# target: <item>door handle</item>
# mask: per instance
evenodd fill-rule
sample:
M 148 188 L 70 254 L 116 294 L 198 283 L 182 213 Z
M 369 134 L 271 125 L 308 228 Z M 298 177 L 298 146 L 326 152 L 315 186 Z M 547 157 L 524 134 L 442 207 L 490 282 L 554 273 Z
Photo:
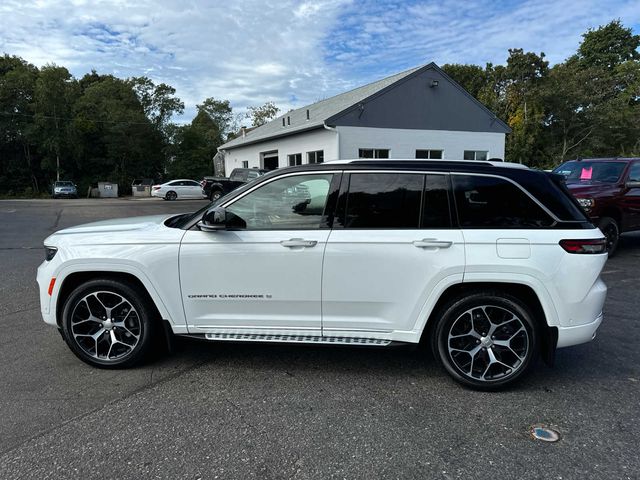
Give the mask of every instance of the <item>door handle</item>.
M 452 246 L 453 242 L 451 241 L 440 241 L 436 239 L 429 238 L 425 238 L 425 239 L 413 241 L 413 245 L 419 248 L 448 248 Z
M 299 247 L 297 248 L 305 248 L 314 247 L 318 242 L 314 240 L 307 240 L 300 238 L 291 238 L 293 239 L 284 240 L 279 243 L 284 247 L 293 248 Z

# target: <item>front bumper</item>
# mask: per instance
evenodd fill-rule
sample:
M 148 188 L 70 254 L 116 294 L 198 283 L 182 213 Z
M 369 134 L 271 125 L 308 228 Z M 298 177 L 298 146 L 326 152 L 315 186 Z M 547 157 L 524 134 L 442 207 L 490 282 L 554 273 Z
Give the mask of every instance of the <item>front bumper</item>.
M 576 326 L 566 327 L 558 327 L 558 335 L 557 348 L 572 346 L 588 342 L 594 339 L 598 328 L 603 320 L 603 313 L 601 312 L 593 322 Z

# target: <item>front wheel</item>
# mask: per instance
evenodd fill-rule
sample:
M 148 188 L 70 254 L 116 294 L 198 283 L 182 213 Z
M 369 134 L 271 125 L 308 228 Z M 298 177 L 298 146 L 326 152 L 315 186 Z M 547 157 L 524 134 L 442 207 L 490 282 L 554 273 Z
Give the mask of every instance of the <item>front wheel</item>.
M 96 279 L 77 287 L 70 295 L 64 305 L 62 316 L 62 327 L 65 340 L 75 355 L 83 361 L 93 366 L 104 368 L 124 368 L 133 366 L 145 357 L 152 343 L 155 327 L 151 309 L 145 296 L 138 288 L 127 283 L 108 279 Z
M 531 314 L 525 304 L 513 297 L 500 293 L 483 291 L 456 298 L 441 310 L 432 343 L 434 355 L 454 379 L 466 386 L 482 390 L 496 390 L 514 382 L 525 373 L 533 358 L 536 350 L 537 340 L 535 325 Z
M 613 256 L 617 249 L 619 243 L 620 233 L 618 224 L 614 218 L 608 217 L 602 217 L 600 221 L 598 226 L 604 235 L 606 239 L 606 247 L 609 257 Z

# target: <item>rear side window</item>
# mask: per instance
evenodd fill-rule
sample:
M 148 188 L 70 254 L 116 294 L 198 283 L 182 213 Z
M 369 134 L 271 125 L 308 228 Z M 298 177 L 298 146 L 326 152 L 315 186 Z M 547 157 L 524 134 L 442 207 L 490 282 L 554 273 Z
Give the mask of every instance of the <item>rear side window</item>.
M 424 174 L 370 173 L 355 173 L 350 175 L 349 192 L 347 197 L 345 217 L 343 224 L 346 229 L 419 229 Z
M 543 209 L 518 187 L 507 180 L 495 177 L 471 175 L 451 175 L 460 226 L 465 228 L 543 228 L 553 225 L 554 221 Z

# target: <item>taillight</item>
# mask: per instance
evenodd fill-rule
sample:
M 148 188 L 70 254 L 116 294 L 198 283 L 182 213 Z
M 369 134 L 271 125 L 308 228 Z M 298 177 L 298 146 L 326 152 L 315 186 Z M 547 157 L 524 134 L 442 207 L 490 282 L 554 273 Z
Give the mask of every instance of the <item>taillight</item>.
M 162 187 L 159 185 L 155 185 L 151 187 L 153 188 L 151 189 L 156 190 L 158 190 Z
M 599 239 L 565 239 L 560 241 L 559 243 L 562 248 L 569 253 L 576 254 L 600 254 L 606 252 L 606 238 L 601 238 Z

